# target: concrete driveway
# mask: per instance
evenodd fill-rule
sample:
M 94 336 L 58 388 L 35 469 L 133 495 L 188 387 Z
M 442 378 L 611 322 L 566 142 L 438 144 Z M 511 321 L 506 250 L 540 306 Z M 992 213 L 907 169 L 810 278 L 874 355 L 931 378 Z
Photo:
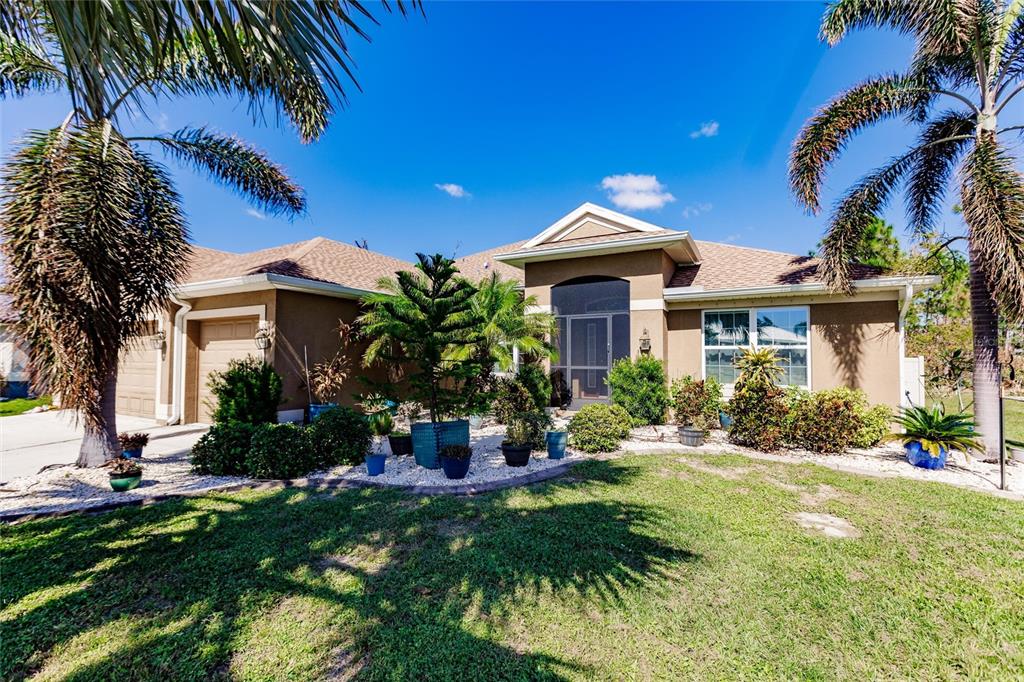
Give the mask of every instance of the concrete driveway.
M 34 413 L 0 418 L 0 483 L 19 477 L 36 474 L 43 468 L 53 465 L 73 463 L 77 458 L 83 427 L 75 422 L 73 411 L 53 410 L 46 412 Z M 160 442 L 173 436 L 195 434 L 196 439 L 207 427 L 196 424 L 181 426 L 157 426 L 156 421 L 135 417 L 118 415 L 117 420 L 118 431 L 144 431 L 150 434 L 151 442 L 149 449 L 156 451 L 164 449 L 162 444 L 171 445 L 171 441 Z M 173 444 L 178 449 L 182 448 L 182 440 L 174 437 Z M 194 439 L 185 445 L 186 450 Z

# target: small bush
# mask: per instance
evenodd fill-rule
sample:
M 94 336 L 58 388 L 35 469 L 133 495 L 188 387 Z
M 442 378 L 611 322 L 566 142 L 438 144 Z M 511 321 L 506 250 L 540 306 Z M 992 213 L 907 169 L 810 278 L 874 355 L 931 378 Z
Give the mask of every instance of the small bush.
M 634 426 L 664 423 L 666 412 L 669 402 L 663 363 L 658 359 L 648 356 L 641 356 L 635 362 L 628 358 L 624 358 L 615 362 L 610 371 L 607 382 L 611 390 L 611 399 L 613 403 L 622 406 L 628 414 Z
M 254 428 L 246 465 L 250 476 L 265 479 L 288 479 L 301 477 L 317 468 L 308 436 L 302 428 L 293 424 L 260 424 Z
M 796 445 L 816 452 L 827 453 L 840 453 L 851 445 L 863 426 L 858 397 L 851 389 L 840 388 L 815 392 L 795 401 L 791 418 L 791 427 L 792 439 Z
M 277 419 L 277 409 L 282 401 L 282 380 L 279 374 L 268 364 L 251 356 L 241 360 L 231 360 L 226 371 L 212 373 L 209 380 L 210 389 L 218 401 L 212 416 L 215 423 L 225 423 L 240 422 L 254 424 L 275 423 Z
M 542 449 L 545 445 L 545 431 L 551 424 L 551 418 L 543 411 L 532 411 L 518 414 L 509 422 L 506 434 L 505 443 L 520 445 L 530 444 L 534 450 Z
M 510 424 L 517 415 L 536 410 L 535 401 L 526 385 L 516 377 L 503 377 L 498 380 L 496 394 L 493 404 L 493 410 L 496 420 L 502 424 Z
M 215 424 L 197 442 L 192 449 L 192 466 L 197 472 L 218 476 L 244 476 L 249 475 L 246 462 L 255 425 L 237 422 L 230 424 Z
M 515 377 L 526 388 L 532 397 L 537 410 L 542 410 L 551 404 L 552 388 L 550 377 L 541 365 L 532 363 L 525 363 L 520 366 Z
M 741 372 L 734 386 L 734 393 L 727 410 L 733 421 L 729 431 L 731 441 L 765 451 L 775 451 L 781 446 L 786 435 L 788 409 L 785 398 L 786 393 L 775 384 L 783 372 L 778 366 L 778 358 L 774 349 L 745 349 L 740 357 L 734 361 Z
M 146 433 L 130 433 L 124 432 L 118 434 L 118 441 L 122 450 L 130 450 L 143 448 L 149 444 L 149 435 Z
M 592 404 L 582 407 L 571 420 L 568 429 L 573 447 L 588 453 L 609 452 L 617 449 L 621 441 L 629 436 L 631 425 L 631 417 L 621 405 Z
M 685 376 L 673 382 L 671 393 L 673 410 L 677 424 L 708 431 L 719 427 L 722 391 L 721 384 L 713 377 L 703 380 L 696 380 L 689 376 Z
M 366 455 L 371 449 L 373 442 L 370 425 L 365 417 L 349 407 L 339 406 L 322 414 L 307 429 L 309 441 L 313 452 L 316 469 L 328 468 L 342 464 L 356 465 L 362 463 Z
M 892 433 L 893 410 L 886 405 L 878 404 L 869 408 L 862 416 L 863 425 L 852 443 L 855 448 L 872 448 L 879 444 Z

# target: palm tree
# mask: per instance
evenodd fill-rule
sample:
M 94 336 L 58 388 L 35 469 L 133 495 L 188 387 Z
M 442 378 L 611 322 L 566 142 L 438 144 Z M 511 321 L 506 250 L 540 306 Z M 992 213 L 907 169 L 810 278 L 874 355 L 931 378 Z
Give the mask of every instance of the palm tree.
M 808 121 L 794 144 L 790 162 L 790 183 L 797 198 L 812 214 L 820 211 L 819 195 L 826 171 L 857 132 L 879 121 L 903 118 L 921 129 L 915 146 L 863 177 L 835 204 L 822 248 L 824 279 L 833 290 L 850 292 L 851 248 L 903 182 L 909 222 L 918 235 L 932 231 L 941 213 L 947 189 L 955 177 L 967 230 L 975 366 L 974 373 L 975 415 L 989 457 L 1000 452 L 1000 377 L 998 324 L 1000 314 L 1015 324 L 1024 318 L 1024 182 L 1006 142 L 1024 130 L 1024 125 L 1000 121 L 1001 112 L 1024 88 L 1024 20 L 1022 3 L 997 0 L 840 0 L 827 6 L 821 27 L 822 37 L 834 46 L 851 30 L 873 27 L 890 28 L 915 37 L 916 49 L 906 72 L 873 78 L 839 95 Z
M 509 371 L 514 365 L 514 351 L 541 358 L 552 358 L 557 356 L 557 349 L 547 340 L 557 333 L 554 316 L 549 313 L 533 311 L 538 302 L 534 296 L 524 297 L 516 280 L 503 280 L 496 271 L 479 282 L 476 295 L 472 298 L 472 306 L 475 313 L 482 321 L 482 341 L 476 348 L 465 348 L 464 352 L 477 352 L 491 360 L 501 371 Z
M 200 128 L 187 128 L 168 135 L 133 137 L 121 133 L 118 120 L 127 108 L 143 112 L 145 104 L 167 97 L 221 94 L 246 98 L 257 121 L 268 107 L 287 117 L 305 142 L 319 137 L 333 111 L 332 94 L 344 103 L 342 80 L 350 70 L 346 35 L 366 36 L 358 23 L 374 19 L 360 3 L 339 1 L 270 3 L 240 0 L 65 2 L 57 0 L 14 0 L 0 5 L 0 96 L 7 98 L 43 91 L 66 92 L 72 107 L 60 126 L 31 132 L 3 170 L 4 198 L 0 222 L 10 293 L 42 382 L 61 395 L 63 405 L 78 410 L 86 427 L 77 464 L 94 467 L 119 454 L 114 411 L 118 359 L 124 346 L 140 333 L 149 315 L 164 304 L 174 284 L 184 275 L 189 254 L 188 235 L 179 199 L 165 169 L 141 149 L 151 143 L 176 160 L 202 170 L 271 213 L 293 216 L 305 210 L 303 191 L 263 154 L 237 139 Z

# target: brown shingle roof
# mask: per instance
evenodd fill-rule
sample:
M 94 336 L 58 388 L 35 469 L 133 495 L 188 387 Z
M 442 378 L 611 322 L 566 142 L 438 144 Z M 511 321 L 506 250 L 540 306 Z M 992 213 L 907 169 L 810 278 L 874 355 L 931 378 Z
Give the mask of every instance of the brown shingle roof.
M 702 260 L 700 265 L 679 265 L 667 287 L 702 286 L 706 291 L 724 289 L 819 282 L 818 267 L 820 262 L 817 258 L 706 241 L 696 241 Z M 865 279 L 882 276 L 883 271 L 877 268 L 858 265 L 853 268 L 852 279 Z
M 264 273 L 271 273 L 333 283 L 359 289 L 375 290 L 377 279 L 393 275 L 397 270 L 412 268 L 411 263 L 372 251 L 321 237 L 248 253 L 236 254 L 194 246 L 193 262 L 186 284 Z
M 471 281 L 477 282 L 487 277 L 493 272 L 497 272 L 502 278 L 524 282 L 523 270 L 495 260 L 494 255 L 515 251 L 527 242 L 523 240 L 466 256 L 456 259 L 456 264 L 462 274 Z

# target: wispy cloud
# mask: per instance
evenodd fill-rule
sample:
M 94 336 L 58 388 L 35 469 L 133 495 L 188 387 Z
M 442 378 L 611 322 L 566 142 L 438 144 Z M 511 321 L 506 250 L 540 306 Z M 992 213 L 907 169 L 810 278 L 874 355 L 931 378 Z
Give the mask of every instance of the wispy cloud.
M 719 129 L 719 122 L 712 120 L 701 124 L 700 128 L 689 133 L 690 138 L 695 139 L 712 137 L 717 136 Z
M 729 235 L 728 235 L 722 239 L 722 242 L 727 243 L 734 243 L 738 241 L 742 236 L 738 233 L 734 233 Z
M 263 213 L 256 209 L 252 208 L 246 209 L 246 214 L 250 216 L 259 220 L 265 220 L 267 216 Z
M 626 210 L 641 210 L 658 209 L 671 202 L 676 200 L 672 194 L 666 191 L 666 186 L 659 182 L 655 175 L 645 175 L 629 173 L 609 176 L 602 179 L 601 187 L 606 190 L 609 198 L 616 207 Z
M 702 214 L 707 213 L 712 210 L 713 206 L 711 203 L 701 202 L 699 203 L 689 205 L 683 208 L 682 213 L 682 217 L 685 219 L 689 219 L 694 218 Z
M 161 111 L 157 115 L 154 120 L 154 124 L 160 132 L 165 132 L 169 131 L 169 118 L 166 113 Z
M 451 183 L 435 183 L 434 187 L 454 198 L 468 198 L 472 196 L 462 185 Z

